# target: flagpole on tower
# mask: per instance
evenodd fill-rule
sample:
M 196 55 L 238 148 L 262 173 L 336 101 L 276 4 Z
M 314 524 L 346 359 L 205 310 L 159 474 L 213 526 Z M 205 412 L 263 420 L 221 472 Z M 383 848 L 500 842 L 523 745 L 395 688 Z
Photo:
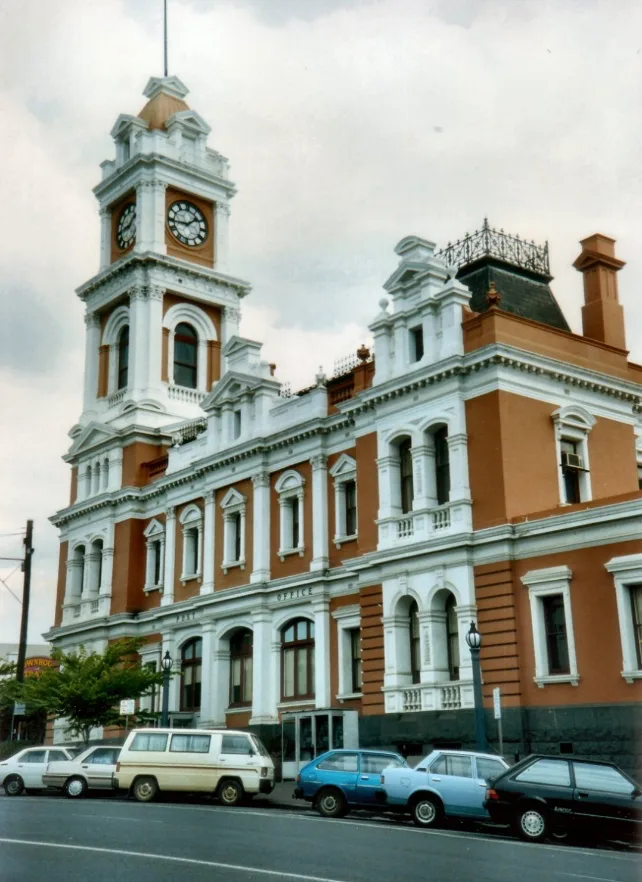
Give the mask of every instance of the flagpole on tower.
M 164 77 L 168 77 L 168 48 L 167 25 L 167 0 L 163 0 L 164 10 Z

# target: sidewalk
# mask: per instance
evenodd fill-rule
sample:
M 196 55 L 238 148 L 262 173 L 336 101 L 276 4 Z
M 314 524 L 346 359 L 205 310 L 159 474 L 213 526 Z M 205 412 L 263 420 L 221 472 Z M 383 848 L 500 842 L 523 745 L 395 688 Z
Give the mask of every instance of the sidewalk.
M 296 784 L 292 781 L 276 783 L 274 789 L 271 794 L 258 794 L 253 797 L 252 804 L 258 806 L 269 806 L 292 810 L 304 810 L 310 808 L 310 803 L 304 800 L 294 798 L 293 793 Z

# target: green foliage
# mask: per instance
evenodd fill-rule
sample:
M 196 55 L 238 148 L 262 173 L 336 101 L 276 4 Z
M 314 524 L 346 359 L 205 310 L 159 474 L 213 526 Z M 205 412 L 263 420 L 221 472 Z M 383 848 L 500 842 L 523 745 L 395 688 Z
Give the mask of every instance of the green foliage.
M 15 697 L 18 691 L 17 684 L 15 679 L 16 667 L 15 663 L 7 661 L 6 659 L 0 659 L 0 710 L 10 707 L 16 699 Z
M 136 699 L 150 692 L 153 687 L 162 683 L 163 674 L 142 666 L 136 654 L 143 642 L 138 639 L 125 639 L 110 645 L 103 654 L 88 653 L 84 647 L 73 653 L 54 650 L 51 657 L 59 663 L 59 668 L 45 670 L 39 677 L 28 677 L 18 690 L 19 700 L 25 702 L 30 709 L 39 709 L 66 720 L 69 730 L 87 743 L 92 728 L 125 724 L 119 712 L 119 702 L 124 699 Z M 146 717 L 142 711 L 137 718 Z M 134 723 L 136 718 L 130 717 L 130 723 Z

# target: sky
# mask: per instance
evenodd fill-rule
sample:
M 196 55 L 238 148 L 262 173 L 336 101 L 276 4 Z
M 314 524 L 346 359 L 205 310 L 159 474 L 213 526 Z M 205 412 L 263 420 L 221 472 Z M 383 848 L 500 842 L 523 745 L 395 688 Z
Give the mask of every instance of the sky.
M 369 340 L 367 326 L 377 313 L 383 284 L 398 263 L 393 248 L 405 235 L 417 234 L 442 246 L 478 228 L 486 215 L 491 225 L 550 246 L 553 289 L 573 330 L 581 333 L 582 278 L 572 267 L 582 238 L 598 231 L 616 238 L 617 255 L 628 263 L 618 278 L 632 360 L 642 362 L 642 162 L 642 5 L 636 0 L 286 0 L 169 0 L 169 68 L 191 89 L 187 101 L 213 126 L 209 144 L 228 157 L 239 192 L 232 205 L 230 271 L 254 285 L 243 306 L 242 334 L 264 342 L 263 357 L 278 364 L 277 376 L 296 388 L 309 384 L 321 364 L 329 374 L 335 361 Z M 62 460 L 81 409 L 84 335 L 83 310 L 74 290 L 98 270 L 99 224 L 92 188 L 99 180 L 99 164 L 114 153 L 109 131 L 120 113 L 137 113 L 145 103 L 142 93 L 149 76 L 162 74 L 162 0 L 2 0 L 0 7 L 0 162 L 3 202 L 0 219 L 0 556 L 21 556 L 20 531 L 28 517 L 35 521 L 30 641 L 37 642 L 53 620 L 57 563 L 57 535 L 47 518 L 68 502 L 69 472 Z M 22 577 L 14 562 L 0 562 L 0 642 L 18 640 Z

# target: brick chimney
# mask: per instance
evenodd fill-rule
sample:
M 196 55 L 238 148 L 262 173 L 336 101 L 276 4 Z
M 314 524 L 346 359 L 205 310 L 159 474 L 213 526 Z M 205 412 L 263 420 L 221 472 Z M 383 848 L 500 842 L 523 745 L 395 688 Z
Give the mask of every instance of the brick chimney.
M 615 240 L 602 234 L 595 234 L 580 241 L 582 252 L 572 265 L 583 274 L 585 304 L 582 309 L 583 332 L 584 336 L 624 350 L 626 346 L 623 309 L 618 300 L 618 286 L 616 273 L 626 264 L 615 257 Z

